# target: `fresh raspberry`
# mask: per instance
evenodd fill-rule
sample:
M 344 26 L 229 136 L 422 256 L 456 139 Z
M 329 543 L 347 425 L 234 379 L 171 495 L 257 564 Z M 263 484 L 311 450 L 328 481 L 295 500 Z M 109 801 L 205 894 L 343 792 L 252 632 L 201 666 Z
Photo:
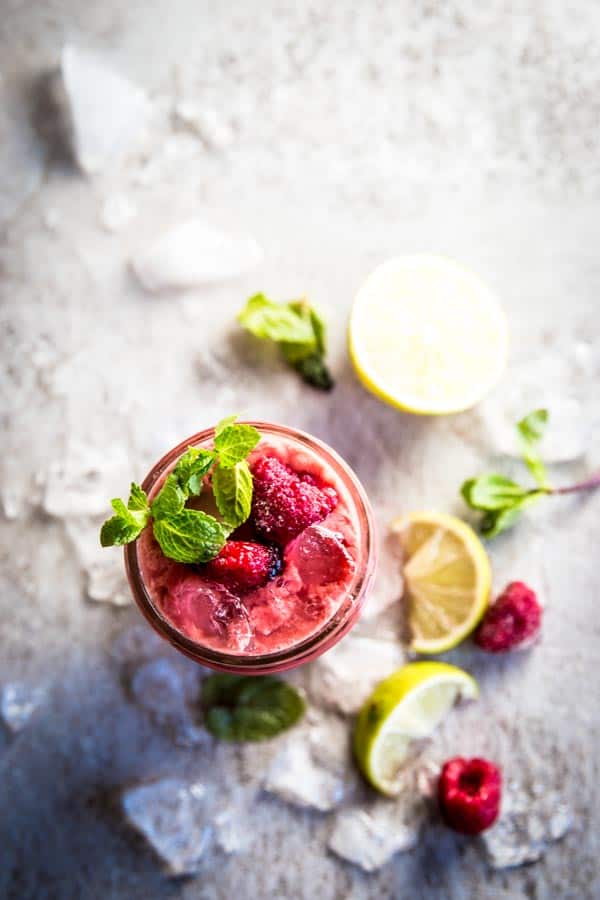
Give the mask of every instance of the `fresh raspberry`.
M 313 478 L 302 477 L 275 457 L 262 457 L 252 468 L 254 487 L 253 491 L 252 514 L 258 532 L 264 537 L 284 545 L 311 524 L 322 521 L 336 505 L 338 500 L 337 494 L 333 488 L 322 488 L 316 485 Z
M 502 779 L 500 769 L 494 764 L 482 758 L 466 759 L 457 757 L 446 762 L 442 769 L 438 784 L 438 800 L 442 815 L 448 826 L 454 830 L 466 834 L 475 835 L 490 827 L 497 819 L 500 808 Z
M 484 650 L 494 653 L 504 652 L 529 642 L 538 632 L 541 625 L 542 609 L 537 599 L 535 592 L 522 582 L 511 582 L 490 607 L 475 634 L 474 641 Z
M 205 565 L 204 570 L 208 577 L 232 589 L 243 591 L 258 587 L 264 584 L 271 578 L 278 574 L 281 569 L 281 557 L 279 551 L 274 547 L 246 541 L 230 541 L 226 543 L 217 556 Z

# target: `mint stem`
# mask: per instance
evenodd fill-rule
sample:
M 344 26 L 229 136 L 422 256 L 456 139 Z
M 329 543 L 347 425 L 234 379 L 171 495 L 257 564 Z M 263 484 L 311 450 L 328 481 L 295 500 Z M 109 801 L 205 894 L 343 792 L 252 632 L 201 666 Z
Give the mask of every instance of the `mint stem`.
M 585 480 L 570 486 L 546 489 L 548 493 L 555 494 L 567 494 L 574 493 L 586 490 L 590 490 L 595 488 L 600 487 L 600 471 Z

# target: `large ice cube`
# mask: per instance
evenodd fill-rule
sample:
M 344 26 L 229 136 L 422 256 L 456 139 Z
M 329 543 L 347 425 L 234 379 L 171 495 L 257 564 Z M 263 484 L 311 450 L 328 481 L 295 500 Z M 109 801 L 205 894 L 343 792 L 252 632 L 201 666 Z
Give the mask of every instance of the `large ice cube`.
M 346 714 L 351 714 L 358 711 L 377 683 L 389 675 L 403 664 L 405 657 L 404 652 L 399 642 L 356 635 L 350 635 L 310 666 L 309 683 L 309 693 L 316 702 L 326 707 L 335 708 Z
M 86 577 L 86 591 L 88 598 L 97 602 L 106 602 L 119 607 L 131 605 L 131 597 L 125 574 L 121 555 L 111 552 L 99 545 L 99 526 L 91 521 L 78 519 L 65 519 L 65 529 L 74 548 L 79 563 Z
M 333 829 L 328 844 L 330 850 L 338 856 L 355 864 L 367 872 L 375 871 L 391 859 L 394 854 L 411 849 L 417 843 L 420 829 L 426 816 L 426 805 L 422 798 L 408 794 L 397 800 L 378 800 L 368 807 L 353 807 L 342 809 L 336 813 Z
M 61 57 L 61 70 L 72 134 L 73 150 L 78 163 L 85 172 L 91 174 L 101 172 L 114 163 L 120 162 L 128 155 L 145 130 L 149 120 L 151 107 L 143 91 L 124 77 L 116 73 L 97 55 L 86 50 L 67 45 L 63 49 Z
M 326 812 L 332 809 L 342 801 L 347 791 L 350 772 L 349 768 L 348 731 L 344 723 L 334 717 L 328 717 L 313 724 L 310 720 L 285 739 L 280 750 L 272 761 L 264 781 L 265 790 L 294 805 Z
M 42 686 L 32 686 L 19 682 L 6 683 L 2 688 L 0 698 L 0 715 L 5 725 L 11 732 L 15 733 L 23 729 L 32 715 L 42 702 L 46 694 L 46 688 Z
M 497 869 L 510 868 L 537 861 L 544 855 L 550 843 L 559 840 L 567 834 L 573 825 L 573 814 L 556 790 L 547 790 L 544 786 L 534 786 L 528 789 L 516 782 L 506 784 L 503 794 L 501 815 L 496 825 L 482 834 L 481 839 L 484 845 L 490 865 Z
M 133 787 L 124 791 L 121 799 L 123 811 L 128 822 L 143 835 L 163 862 L 168 873 L 174 876 L 198 874 L 202 858 L 209 844 L 211 833 L 204 786 L 199 783 L 188 784 L 177 778 L 165 778 L 158 781 Z
M 154 293 L 172 289 L 181 290 L 234 278 L 255 267 L 262 258 L 262 250 L 253 238 L 231 235 L 203 221 L 195 219 L 172 228 L 138 251 L 131 260 L 133 271 L 145 289 Z
M 163 610 L 171 622 L 185 634 L 201 642 L 207 635 L 220 637 L 226 650 L 244 650 L 251 640 L 252 632 L 247 611 L 240 599 L 232 594 L 222 585 L 206 581 L 203 577 L 190 572 L 183 577 L 178 576 L 171 581 L 168 595 L 163 602 Z
M 317 586 L 343 581 L 354 569 L 354 562 L 344 545 L 341 535 L 321 525 L 316 524 L 308 527 L 289 544 L 285 552 L 286 563 L 292 563 L 304 585 Z

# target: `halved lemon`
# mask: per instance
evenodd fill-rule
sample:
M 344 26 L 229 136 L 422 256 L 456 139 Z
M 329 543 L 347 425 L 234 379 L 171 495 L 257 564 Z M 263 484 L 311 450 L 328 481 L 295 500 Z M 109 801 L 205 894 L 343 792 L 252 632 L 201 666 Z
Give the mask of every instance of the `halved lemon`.
M 354 302 L 349 325 L 349 350 L 356 372 L 366 387 L 382 399 L 408 412 L 435 415 L 456 412 L 472 407 L 497 383 L 505 367 L 508 353 L 508 325 L 503 310 L 483 281 L 473 273 L 448 258 L 429 255 L 412 255 L 392 259 L 375 269 L 360 288 Z
M 356 759 L 363 774 L 378 791 L 389 796 L 397 795 L 401 788 L 401 768 L 409 757 L 412 743 L 429 737 L 459 699 L 475 700 L 478 696 L 477 682 L 470 675 L 458 667 L 438 662 L 415 662 L 405 666 L 380 683 L 360 710 L 355 726 L 353 741 Z
M 476 627 L 488 606 L 491 584 L 491 570 L 487 553 L 474 531 L 460 519 L 447 514 L 431 512 L 414 512 L 398 518 L 390 526 L 400 542 L 404 560 L 403 571 L 412 650 L 419 653 L 437 654 L 455 647 Z

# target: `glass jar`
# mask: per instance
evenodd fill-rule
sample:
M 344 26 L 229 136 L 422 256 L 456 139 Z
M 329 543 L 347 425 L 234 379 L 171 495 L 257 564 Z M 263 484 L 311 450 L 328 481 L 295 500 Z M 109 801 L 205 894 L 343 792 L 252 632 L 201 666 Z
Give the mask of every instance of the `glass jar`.
M 313 660 L 334 646 L 355 624 L 372 585 L 376 566 L 376 548 L 373 516 L 366 493 L 354 473 L 337 453 L 315 437 L 289 427 L 261 422 L 248 422 L 260 431 L 261 438 L 282 441 L 313 457 L 343 485 L 347 502 L 352 508 L 356 534 L 355 567 L 352 579 L 341 597 L 337 596 L 332 604 L 335 609 L 328 620 L 313 633 L 289 646 L 265 653 L 224 652 L 198 643 L 178 630 L 163 614 L 152 598 L 144 582 L 138 555 L 138 541 L 132 542 L 125 547 L 125 565 L 132 594 L 140 610 L 152 627 L 178 650 L 202 665 L 221 671 L 239 674 L 263 674 L 283 671 Z M 157 484 L 174 466 L 179 458 L 190 447 L 211 446 L 215 430 L 211 428 L 187 438 L 160 459 L 145 478 L 142 487 L 150 496 Z

